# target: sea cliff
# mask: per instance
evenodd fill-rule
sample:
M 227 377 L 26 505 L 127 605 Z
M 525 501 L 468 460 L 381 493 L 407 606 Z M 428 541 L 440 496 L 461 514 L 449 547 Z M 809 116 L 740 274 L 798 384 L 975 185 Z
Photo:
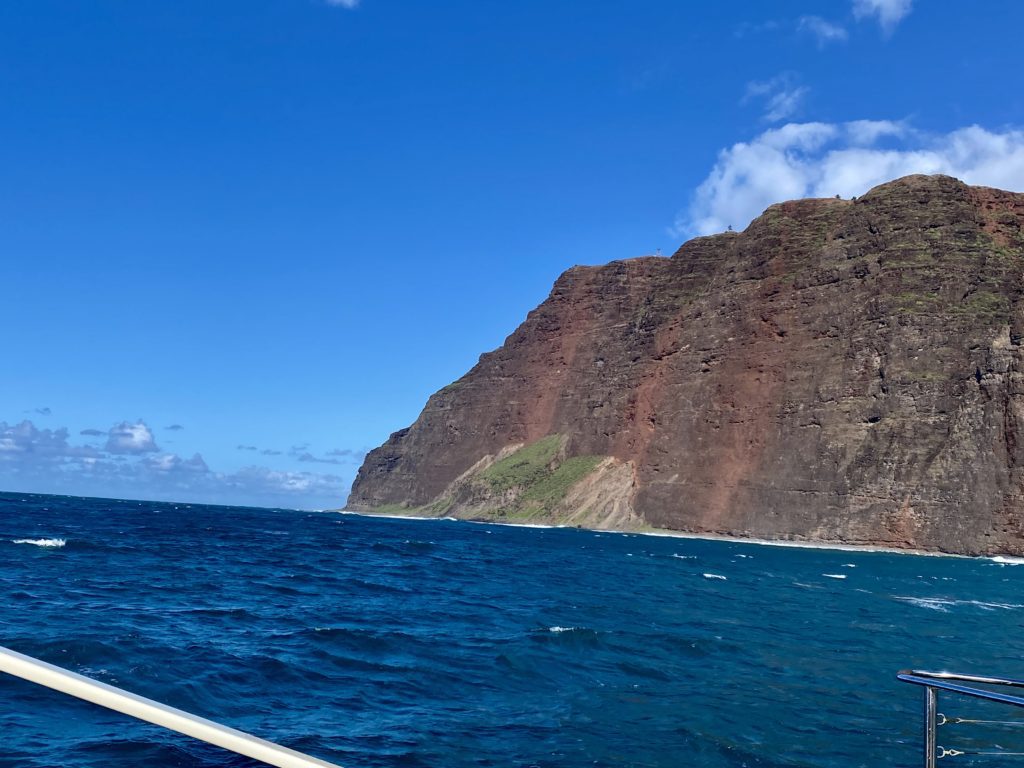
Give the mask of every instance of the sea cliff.
M 366 456 L 346 506 L 355 510 L 625 529 L 661 528 L 699 534 L 899 547 L 973 554 L 1024 553 L 1024 234 L 1024 195 L 977 187 L 943 176 L 910 176 L 877 187 L 856 200 L 808 199 L 771 206 L 744 231 L 691 239 L 672 256 L 635 258 L 597 267 L 572 267 L 557 280 L 550 295 L 497 350 L 483 355 L 472 370 L 431 397 L 417 420 Z

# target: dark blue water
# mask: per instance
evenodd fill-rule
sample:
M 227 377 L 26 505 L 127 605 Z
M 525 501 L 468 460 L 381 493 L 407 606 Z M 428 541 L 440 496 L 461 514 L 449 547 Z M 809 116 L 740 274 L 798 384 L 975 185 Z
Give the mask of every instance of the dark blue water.
M 525 529 L 446 521 L 411 521 L 332 514 L 0 494 L 0 644 L 347 766 L 861 766 L 918 764 L 919 691 L 892 679 L 901 667 L 947 668 L 1024 676 L 1024 569 L 981 560 L 800 549 L 553 529 Z M 245 760 L 4 676 L 0 681 L 0 767 L 244 766 Z M 14 539 L 58 539 L 66 546 L 46 547 Z

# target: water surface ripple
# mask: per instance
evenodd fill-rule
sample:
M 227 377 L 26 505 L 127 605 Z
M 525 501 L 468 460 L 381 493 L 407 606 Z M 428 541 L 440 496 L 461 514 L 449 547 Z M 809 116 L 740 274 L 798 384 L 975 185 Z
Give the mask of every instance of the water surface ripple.
M 1024 568 L 986 560 L 802 549 L 554 529 L 528 529 L 445 521 L 413 521 L 321 513 L 0 494 L 0 644 L 352 768 L 363 766 L 461 768 L 465 766 L 829 766 L 917 765 L 920 692 L 893 680 L 900 667 L 943 668 L 1024 677 Z M 254 766 L 221 751 L 6 677 L 0 677 L 0 767 Z M 948 702 L 947 714 L 993 714 L 974 706 Z M 988 742 L 1021 747 L 1019 736 L 988 733 Z

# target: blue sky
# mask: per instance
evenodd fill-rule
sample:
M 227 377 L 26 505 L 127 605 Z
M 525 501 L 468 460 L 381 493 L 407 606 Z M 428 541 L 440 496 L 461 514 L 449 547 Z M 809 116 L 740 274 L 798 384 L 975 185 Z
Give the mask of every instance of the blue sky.
M 1024 5 L 996 0 L 970 9 L 960 3 L 865 0 L 694 3 L 671 0 L 611 2 L 328 0 L 17 0 L 0 5 L 0 280 L 4 296 L 0 388 L 0 489 L 307 507 L 340 506 L 363 453 L 414 419 L 429 394 L 467 371 L 480 353 L 498 346 L 568 267 L 675 249 L 687 236 L 744 225 L 770 202 L 810 194 L 859 194 L 875 183 L 910 172 L 948 172 L 976 182 L 1024 190 L 1024 98 L 1015 84 Z

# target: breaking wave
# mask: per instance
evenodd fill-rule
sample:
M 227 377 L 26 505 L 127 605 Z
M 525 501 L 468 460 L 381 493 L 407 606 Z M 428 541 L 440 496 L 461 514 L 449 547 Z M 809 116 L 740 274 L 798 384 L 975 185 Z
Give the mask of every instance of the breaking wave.
M 67 543 L 65 539 L 57 538 L 46 538 L 44 539 L 15 539 L 11 540 L 11 543 L 18 544 L 26 544 L 46 548 L 63 548 Z
M 894 596 L 893 599 L 927 609 L 945 612 L 949 612 L 949 608 L 959 606 L 972 606 L 986 611 L 1003 610 L 1018 610 L 1024 608 L 1022 604 L 983 601 L 975 600 L 961 600 L 957 599 L 902 596 Z
M 991 558 L 992 562 L 1002 565 L 1012 565 L 1010 566 L 1024 565 L 1024 558 L 1017 557 L 1003 556 L 995 556 Z

